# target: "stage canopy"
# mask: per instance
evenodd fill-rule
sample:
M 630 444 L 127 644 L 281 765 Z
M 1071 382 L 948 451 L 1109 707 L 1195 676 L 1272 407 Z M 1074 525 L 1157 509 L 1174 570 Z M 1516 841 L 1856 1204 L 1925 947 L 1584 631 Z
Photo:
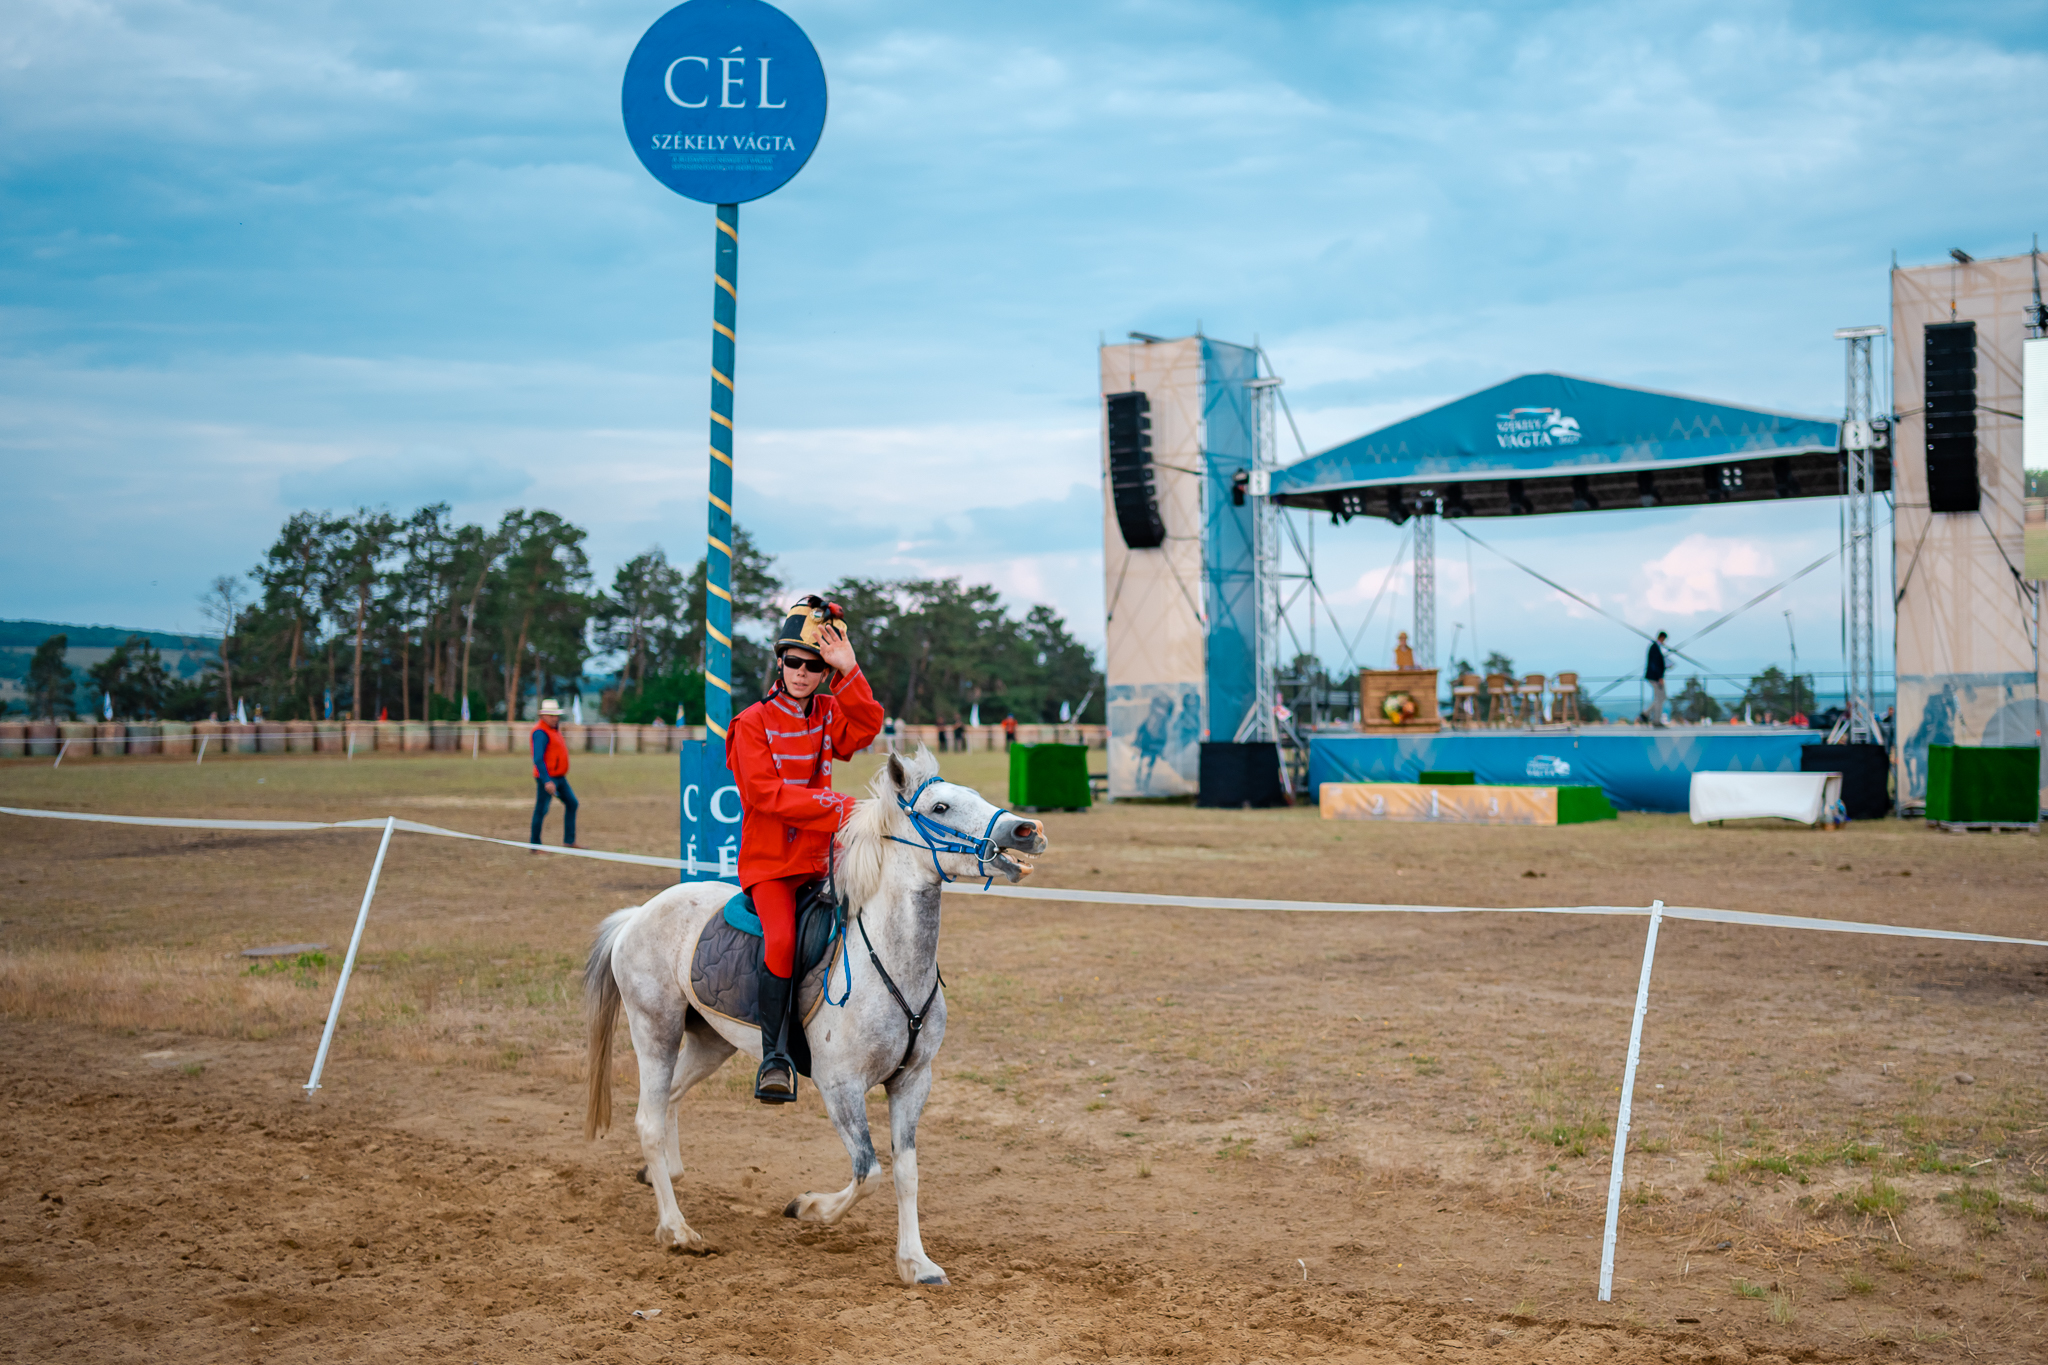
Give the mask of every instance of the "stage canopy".
M 1723 404 L 1552 373 L 1525 374 L 1277 469 L 1271 476 L 1270 493 L 1285 505 L 1327 510 L 1340 520 L 1367 514 L 1401 522 L 1441 498 L 1443 516 L 1504 516 L 1841 495 L 1845 468 L 1836 421 Z M 1890 489 L 1889 449 L 1877 450 L 1877 488 Z

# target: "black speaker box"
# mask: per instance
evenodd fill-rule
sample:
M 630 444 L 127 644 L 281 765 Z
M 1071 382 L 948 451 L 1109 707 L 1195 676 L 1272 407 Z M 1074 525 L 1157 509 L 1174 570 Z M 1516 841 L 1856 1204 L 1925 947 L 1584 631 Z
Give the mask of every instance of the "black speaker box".
M 1891 762 L 1886 746 L 1874 743 L 1806 745 L 1801 751 L 1801 772 L 1835 771 L 1843 774 L 1842 799 L 1850 819 L 1878 819 L 1889 813 L 1892 807 L 1889 785 Z
M 1236 743 L 1206 742 L 1200 745 L 1197 806 L 1213 808 L 1275 807 L 1285 804 L 1286 798 L 1280 775 L 1278 747 L 1272 742 L 1240 744 Z
M 1107 396 L 1107 431 L 1112 505 L 1126 546 L 1135 549 L 1159 548 L 1166 537 L 1159 509 L 1152 462 L 1152 448 L 1148 398 L 1141 390 Z

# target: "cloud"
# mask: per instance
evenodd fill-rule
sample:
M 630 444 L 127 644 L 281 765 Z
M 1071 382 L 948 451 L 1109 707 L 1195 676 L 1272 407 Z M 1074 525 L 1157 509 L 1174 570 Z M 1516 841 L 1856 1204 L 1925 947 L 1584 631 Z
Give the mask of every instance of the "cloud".
M 316 468 L 287 472 L 278 477 L 279 496 L 288 506 L 318 508 L 386 505 L 401 511 L 444 501 L 460 508 L 482 503 L 501 503 L 520 496 L 533 486 L 534 479 L 518 467 L 473 452 L 431 447 L 409 447 L 377 455 L 358 455 Z
M 1725 609 L 1723 585 L 1727 579 L 1758 580 L 1774 573 L 1773 557 L 1757 543 L 1748 539 L 1715 537 L 1696 533 L 1686 536 L 1663 555 L 1642 565 L 1647 581 L 1642 600 L 1650 610 L 1669 616 L 1686 616 Z

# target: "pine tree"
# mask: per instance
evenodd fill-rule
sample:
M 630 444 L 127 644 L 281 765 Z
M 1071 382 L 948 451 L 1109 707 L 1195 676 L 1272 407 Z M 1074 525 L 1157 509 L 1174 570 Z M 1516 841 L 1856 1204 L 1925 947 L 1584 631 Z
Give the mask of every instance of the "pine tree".
M 75 685 L 72 671 L 66 662 L 68 638 L 65 634 L 56 634 L 46 639 L 36 650 L 31 661 L 28 678 L 28 689 L 32 714 L 47 719 L 73 715 Z

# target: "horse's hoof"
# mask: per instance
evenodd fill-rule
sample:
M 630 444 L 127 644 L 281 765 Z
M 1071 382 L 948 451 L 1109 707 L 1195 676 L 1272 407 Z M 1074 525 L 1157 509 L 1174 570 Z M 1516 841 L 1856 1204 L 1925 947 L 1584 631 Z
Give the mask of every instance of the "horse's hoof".
M 799 1216 L 799 1208 L 800 1198 L 794 1198 L 784 1207 L 783 1217 L 796 1220 Z
M 707 1243 L 701 1234 L 694 1229 L 685 1226 L 681 1229 L 657 1228 L 657 1244 L 679 1252 L 691 1254 L 706 1254 Z

